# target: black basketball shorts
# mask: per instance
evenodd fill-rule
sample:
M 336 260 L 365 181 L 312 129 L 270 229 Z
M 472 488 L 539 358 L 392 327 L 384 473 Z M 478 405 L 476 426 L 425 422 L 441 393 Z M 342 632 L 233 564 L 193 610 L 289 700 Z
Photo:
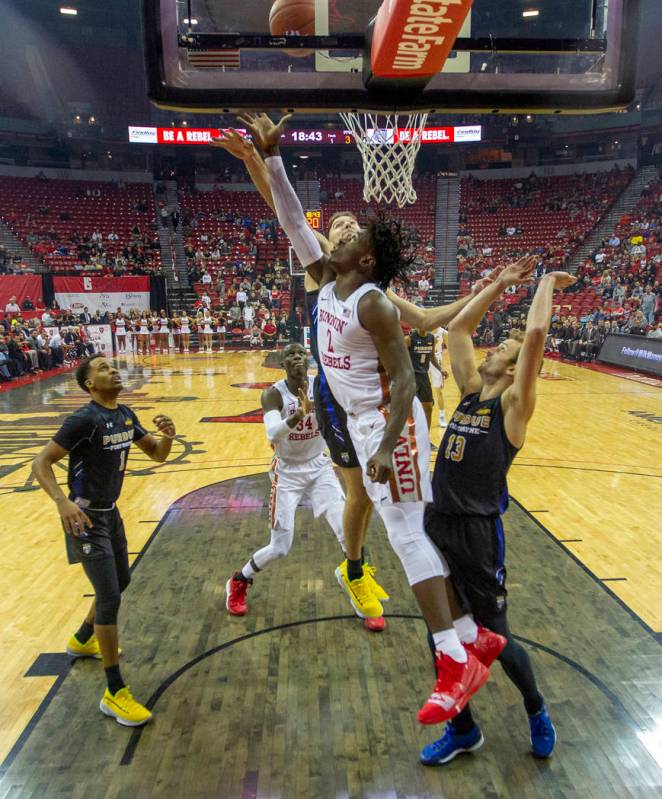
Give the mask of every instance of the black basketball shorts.
M 451 579 L 466 612 L 473 613 L 477 621 L 486 623 L 491 619 L 506 612 L 507 604 L 505 553 L 505 539 L 502 521 L 499 516 L 453 516 L 438 513 L 432 504 L 427 504 L 424 519 L 424 530 L 446 559 L 451 573 Z
M 128 569 L 127 543 L 123 521 L 116 507 L 111 510 L 97 511 L 89 509 L 84 510 L 94 525 L 91 529 L 86 527 L 84 535 L 76 536 L 65 532 L 65 541 L 68 560 L 70 564 L 80 563 L 84 561 L 106 558 L 112 558 L 122 563 L 126 562 Z
M 355 468 L 361 466 L 358 458 L 347 427 L 347 417 L 345 412 L 335 400 L 324 375 L 321 373 L 316 376 L 313 387 L 316 416 L 321 433 L 329 449 L 330 456 L 334 464 L 342 468 Z
M 430 378 L 428 373 L 415 373 L 416 389 L 416 395 L 421 403 L 434 403 L 433 394 Z

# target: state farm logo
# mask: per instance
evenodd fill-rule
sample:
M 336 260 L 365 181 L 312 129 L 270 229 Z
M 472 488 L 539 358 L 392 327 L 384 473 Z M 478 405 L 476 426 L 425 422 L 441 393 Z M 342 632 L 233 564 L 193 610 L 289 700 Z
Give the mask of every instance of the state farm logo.
M 129 126 L 129 141 L 136 143 L 157 143 L 157 128 L 153 127 L 143 127 Z
M 462 127 L 455 127 L 454 134 L 455 142 L 481 141 L 482 135 L 482 126 L 464 126 Z

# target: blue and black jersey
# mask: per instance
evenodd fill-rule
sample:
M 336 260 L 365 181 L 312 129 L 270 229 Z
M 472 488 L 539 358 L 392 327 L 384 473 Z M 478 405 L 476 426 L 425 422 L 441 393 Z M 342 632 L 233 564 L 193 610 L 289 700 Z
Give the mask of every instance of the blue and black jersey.
M 66 419 L 59 431 L 53 437 L 54 441 L 69 452 L 68 479 L 69 497 L 83 507 L 103 509 L 112 507 L 120 495 L 128 456 L 131 443 L 144 437 L 147 433 L 132 410 L 122 404 L 114 409 L 105 408 L 92 400 Z

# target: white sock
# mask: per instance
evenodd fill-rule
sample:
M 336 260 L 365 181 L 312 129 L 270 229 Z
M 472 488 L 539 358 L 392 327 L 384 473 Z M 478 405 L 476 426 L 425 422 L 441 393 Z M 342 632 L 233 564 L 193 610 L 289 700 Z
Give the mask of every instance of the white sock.
M 465 663 L 467 660 L 467 653 L 461 643 L 455 628 L 449 629 L 433 633 L 433 638 L 436 650 L 440 651 L 444 654 L 449 656 L 458 663 Z
M 250 561 L 242 568 L 241 573 L 247 580 L 251 578 L 257 573 L 252 566 Z
M 470 644 L 476 641 L 478 634 L 478 627 L 470 614 L 466 614 L 453 622 L 454 628 L 460 640 L 464 644 Z

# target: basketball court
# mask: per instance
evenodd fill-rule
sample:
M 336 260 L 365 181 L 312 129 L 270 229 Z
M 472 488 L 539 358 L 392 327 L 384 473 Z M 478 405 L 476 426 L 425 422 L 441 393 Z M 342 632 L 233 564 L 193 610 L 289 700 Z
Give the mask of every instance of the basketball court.
M 93 594 L 82 569 L 67 566 L 58 514 L 32 475 L 32 460 L 71 413 L 87 401 L 71 370 L 0 393 L 0 515 L 11 534 L 2 538 L 0 618 L 6 637 L 0 673 L 0 797 L 188 797 L 192 799 L 347 799 L 652 798 L 662 793 L 662 398 L 660 381 L 546 360 L 537 385 L 537 405 L 523 450 L 509 472 L 510 505 L 505 515 L 511 626 L 532 660 L 559 737 L 552 759 L 534 759 L 520 695 L 497 664 L 471 705 L 486 738 L 482 749 L 440 768 L 423 768 L 420 749 L 440 735 L 440 727 L 422 727 L 414 717 L 433 675 L 425 623 L 376 513 L 367 538 L 368 553 L 390 595 L 383 634 L 366 632 L 333 577 L 342 556 L 328 526 L 305 505 L 297 515 L 293 552 L 254 579 L 248 616 L 230 616 L 226 610 L 226 581 L 269 536 L 269 466 L 273 457 L 263 427 L 260 393 L 283 375 L 275 351 L 227 351 L 208 354 L 116 357 L 126 389 L 120 397 L 149 428 L 157 412 L 172 416 L 178 432 L 168 461 L 157 464 L 132 447 L 119 506 L 126 526 L 132 581 L 123 596 L 120 624 L 123 669 L 155 720 L 144 727 L 122 728 L 98 712 L 104 667 L 98 660 L 69 658 L 64 645 L 88 610 Z M 314 135 L 343 135 L 360 150 L 367 178 L 364 199 L 406 204 L 423 131 L 432 114 L 461 114 L 456 130 L 469 131 L 480 114 L 589 114 L 623 110 L 633 99 L 638 3 L 634 0 L 561 0 L 554 4 L 510 4 L 506 13 L 490 0 L 278 0 L 273 4 L 249 0 L 142 0 L 147 93 L 156 106 L 180 116 L 234 114 L 244 111 L 328 115 Z M 451 379 L 444 392 L 447 412 L 461 399 Z M 66 459 L 54 467 L 59 485 L 66 484 Z M 434 421 L 430 439 L 438 446 L 444 431 Z
M 149 700 L 156 723 L 134 733 L 100 717 L 97 707 L 102 665 L 95 661 L 73 663 L 61 650 L 89 603 L 89 587 L 81 571 L 66 565 L 57 515 L 30 478 L 29 461 L 67 415 L 86 400 L 69 374 L 2 395 L 0 421 L 4 446 L 0 514 L 16 518 L 16 534 L 7 548 L 2 622 L 12 639 L 2 666 L 2 705 L 10 710 L 2 725 L 3 791 L 6 796 L 70 795 L 141 796 L 156 790 L 167 796 L 430 796 L 614 796 L 653 797 L 659 790 L 661 775 L 659 690 L 662 574 L 656 566 L 660 545 L 660 416 L 659 388 L 547 360 L 529 440 L 510 473 L 511 506 L 506 521 L 513 628 L 530 652 L 555 719 L 560 741 L 552 761 L 539 763 L 529 756 L 526 720 L 517 693 L 497 666 L 475 705 L 487 741 L 480 753 L 437 770 L 420 767 L 416 753 L 437 731 L 417 725 L 412 712 L 432 671 L 424 626 L 380 522 L 372 522 L 367 546 L 391 595 L 385 633 L 376 636 L 362 629 L 334 580 L 338 546 L 326 526 L 305 509 L 298 515 L 293 553 L 255 581 L 250 615 L 234 619 L 226 614 L 224 588 L 228 576 L 267 535 L 269 449 L 258 414 L 260 387 L 280 376 L 261 353 L 233 353 L 208 357 L 157 357 L 121 363 L 127 389 L 124 398 L 143 420 L 162 410 L 177 419 L 178 435 L 171 460 L 159 466 L 132 452 L 120 506 L 126 525 L 133 572 L 121 614 L 123 659 L 134 689 Z M 448 408 L 458 400 L 454 384 L 447 393 Z

